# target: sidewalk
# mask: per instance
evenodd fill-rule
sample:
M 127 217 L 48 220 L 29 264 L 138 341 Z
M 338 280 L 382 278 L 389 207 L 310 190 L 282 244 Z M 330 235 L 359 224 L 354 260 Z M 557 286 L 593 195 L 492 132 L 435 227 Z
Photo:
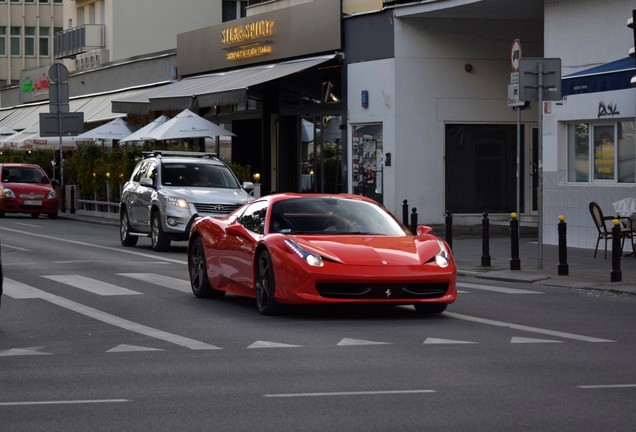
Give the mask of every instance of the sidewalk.
M 490 236 L 489 245 L 490 267 L 482 267 L 482 236 L 462 236 L 453 239 L 453 252 L 460 275 L 493 280 L 533 283 L 543 285 L 606 291 L 636 295 L 636 259 L 633 255 L 621 257 L 620 265 L 622 276 L 622 282 L 611 282 L 612 263 L 611 242 L 608 243 L 607 259 L 604 259 L 604 243 L 600 242 L 597 257 L 594 259 L 594 250 L 569 247 L 567 253 L 568 276 L 558 276 L 559 255 L 558 246 L 542 244 L 542 266 L 539 270 L 539 247 L 536 237 L 522 237 L 519 241 L 519 250 L 520 270 L 510 270 L 511 252 L 511 243 L 510 236 Z M 631 252 L 630 246 L 626 245 L 626 252 Z
M 511 250 L 511 243 L 509 235 L 498 233 L 491 234 L 489 242 L 490 267 L 482 267 L 482 240 L 480 230 L 475 227 L 461 230 L 459 234 L 454 234 L 452 247 L 459 275 L 501 281 L 534 283 L 540 285 L 555 286 L 578 289 L 601 290 L 608 292 L 636 295 L 636 258 L 633 256 L 621 257 L 622 282 L 611 282 L 612 263 L 611 242 L 608 243 L 608 257 L 604 259 L 604 243 L 600 242 L 597 257 L 593 258 L 594 250 L 569 247 L 567 253 L 568 276 L 558 276 L 559 255 L 558 246 L 543 244 L 542 251 L 542 266 L 539 270 L 539 249 L 537 239 L 532 233 L 522 236 L 519 241 L 519 250 L 520 270 L 510 270 Z M 98 223 L 119 226 L 119 220 L 113 216 L 109 218 L 83 214 L 72 214 L 68 211 L 58 214 L 60 218 L 73 219 L 81 222 Z M 444 239 L 444 227 L 434 226 L 434 233 Z M 626 245 L 626 249 L 629 253 L 630 246 Z

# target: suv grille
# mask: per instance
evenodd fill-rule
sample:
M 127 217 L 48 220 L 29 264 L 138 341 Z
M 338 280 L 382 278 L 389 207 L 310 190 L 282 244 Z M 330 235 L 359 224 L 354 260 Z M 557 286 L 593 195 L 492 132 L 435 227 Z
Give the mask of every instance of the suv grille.
M 198 213 L 228 214 L 240 207 L 240 204 L 217 204 L 197 203 L 193 203 Z

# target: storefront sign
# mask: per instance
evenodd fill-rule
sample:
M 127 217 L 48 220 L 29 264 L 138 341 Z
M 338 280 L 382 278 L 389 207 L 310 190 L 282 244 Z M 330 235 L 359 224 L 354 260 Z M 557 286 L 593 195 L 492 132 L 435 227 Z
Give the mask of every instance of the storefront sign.
M 177 35 L 177 52 L 178 70 L 182 77 L 202 73 L 233 68 L 251 64 L 335 51 L 341 49 L 341 13 L 340 2 L 331 0 L 315 0 L 313 1 L 227 22 L 217 25 Z

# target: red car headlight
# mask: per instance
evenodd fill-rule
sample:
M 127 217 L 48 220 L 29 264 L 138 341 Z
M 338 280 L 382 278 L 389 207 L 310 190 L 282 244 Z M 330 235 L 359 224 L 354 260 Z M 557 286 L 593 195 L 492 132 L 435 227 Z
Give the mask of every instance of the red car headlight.
M 309 265 L 315 267 L 323 267 L 324 265 L 323 261 L 321 256 L 314 253 L 308 251 L 299 245 L 295 241 L 288 239 L 284 240 L 284 242 L 288 247 Z
M 447 267 L 450 263 L 450 255 L 448 250 L 446 246 L 442 241 L 438 240 L 437 241 L 437 242 L 440 248 L 440 250 L 435 256 L 435 261 L 437 265 L 443 268 Z

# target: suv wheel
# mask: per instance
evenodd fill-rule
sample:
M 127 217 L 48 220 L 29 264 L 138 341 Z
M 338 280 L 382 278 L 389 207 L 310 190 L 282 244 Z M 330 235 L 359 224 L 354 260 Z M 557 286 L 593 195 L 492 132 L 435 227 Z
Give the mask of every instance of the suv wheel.
M 161 215 L 159 211 L 155 211 L 152 215 L 151 230 L 151 242 L 152 248 L 156 251 L 163 251 L 167 250 L 170 246 L 170 241 L 165 235 L 162 228 L 161 219 Z
M 120 216 L 120 241 L 123 246 L 134 246 L 137 244 L 138 238 L 137 236 L 131 236 L 131 229 L 128 215 L 126 209 L 122 209 Z

